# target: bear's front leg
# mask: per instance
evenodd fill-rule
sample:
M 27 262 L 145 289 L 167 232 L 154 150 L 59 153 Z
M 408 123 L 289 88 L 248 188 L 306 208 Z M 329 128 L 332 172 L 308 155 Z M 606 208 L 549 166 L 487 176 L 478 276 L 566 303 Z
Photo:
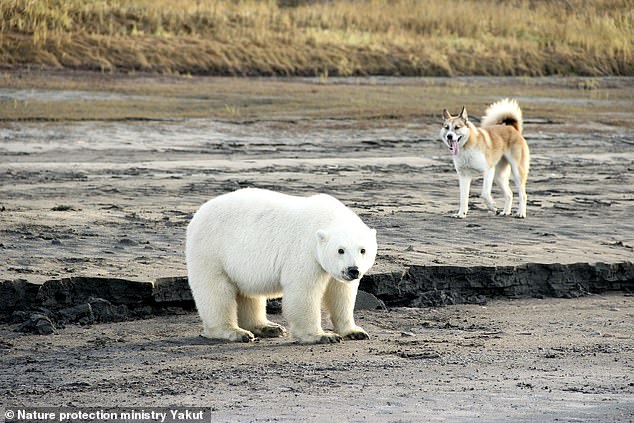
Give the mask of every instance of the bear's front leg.
M 238 326 L 237 317 L 237 290 L 235 286 L 219 268 L 200 266 L 200 262 L 190 263 L 189 272 L 189 282 L 198 312 L 202 320 L 204 329 L 202 336 L 211 339 L 235 342 L 252 342 L 256 338 L 253 333 Z
M 353 313 L 358 289 L 359 281 L 343 282 L 331 279 L 326 290 L 324 297 L 325 306 L 329 313 L 334 326 L 335 331 L 341 335 L 344 339 L 359 340 L 369 339 L 368 333 L 363 329 L 355 324 Z
M 339 334 L 331 332 L 324 332 L 321 326 L 321 301 L 323 297 L 327 282 L 326 278 L 319 278 L 318 282 L 296 280 L 289 284 L 283 284 L 284 291 L 282 305 L 283 303 L 283 313 L 289 323 L 290 334 L 301 343 L 336 343 L 341 342 L 342 338 Z

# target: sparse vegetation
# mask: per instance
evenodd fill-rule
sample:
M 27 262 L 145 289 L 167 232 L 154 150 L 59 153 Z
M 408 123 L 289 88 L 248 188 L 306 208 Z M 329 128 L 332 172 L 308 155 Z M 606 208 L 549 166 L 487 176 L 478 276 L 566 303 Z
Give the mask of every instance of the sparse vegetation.
M 11 66 L 40 65 L 49 67 L 111 71 L 153 71 L 157 72 L 226 75 L 281 75 L 340 76 L 373 74 L 450 76 L 457 75 L 634 75 L 633 44 L 634 1 L 630 0 L 517 0 L 502 2 L 491 0 L 425 2 L 413 0 L 344 0 L 338 1 L 214 0 L 3 0 L 0 4 L 0 63 Z

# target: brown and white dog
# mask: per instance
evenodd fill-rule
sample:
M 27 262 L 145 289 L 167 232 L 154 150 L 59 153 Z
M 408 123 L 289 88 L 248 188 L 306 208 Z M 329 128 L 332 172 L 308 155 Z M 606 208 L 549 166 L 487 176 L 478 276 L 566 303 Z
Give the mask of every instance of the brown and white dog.
M 497 212 L 491 193 L 494 178 L 504 194 L 504 208 L 500 214 L 510 216 L 513 193 L 509 186 L 509 178 L 512 174 L 518 192 L 519 204 L 516 217 L 526 218 L 526 184 L 529 168 L 529 151 L 528 146 L 522 134 L 523 122 L 521 109 L 515 100 L 504 99 L 490 105 L 486 111 L 479 128 L 470 122 L 464 106 L 459 116 L 451 116 L 447 109 L 443 110 L 444 121 L 440 134 L 443 141 L 452 153 L 454 164 L 459 177 L 460 195 L 460 207 L 455 217 L 463 218 L 467 215 L 470 186 L 472 178 L 483 175 L 482 197 L 490 211 Z

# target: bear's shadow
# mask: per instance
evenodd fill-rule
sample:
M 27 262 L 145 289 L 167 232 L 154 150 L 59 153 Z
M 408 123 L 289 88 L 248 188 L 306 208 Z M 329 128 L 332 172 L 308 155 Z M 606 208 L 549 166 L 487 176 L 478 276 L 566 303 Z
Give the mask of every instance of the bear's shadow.
M 256 338 L 254 342 L 245 343 L 211 339 L 200 336 L 188 336 L 172 338 L 171 339 L 159 340 L 154 343 L 156 347 L 183 347 L 206 346 L 224 346 L 224 349 L 234 349 L 239 350 L 249 346 L 258 345 L 259 348 L 285 348 L 304 345 L 298 341 L 288 337 L 265 339 Z M 330 344 L 311 344 L 311 346 L 323 345 L 326 346 Z

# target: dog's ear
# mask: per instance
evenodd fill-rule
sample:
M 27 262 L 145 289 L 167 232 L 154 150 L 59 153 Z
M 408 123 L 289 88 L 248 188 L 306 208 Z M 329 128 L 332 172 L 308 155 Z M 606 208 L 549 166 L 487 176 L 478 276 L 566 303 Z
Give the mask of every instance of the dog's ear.
M 462 118 L 465 122 L 468 121 L 468 117 L 466 108 L 464 105 L 460 114 L 460 118 Z
M 446 121 L 447 120 L 451 118 L 451 116 L 447 109 L 443 109 L 443 117 Z

